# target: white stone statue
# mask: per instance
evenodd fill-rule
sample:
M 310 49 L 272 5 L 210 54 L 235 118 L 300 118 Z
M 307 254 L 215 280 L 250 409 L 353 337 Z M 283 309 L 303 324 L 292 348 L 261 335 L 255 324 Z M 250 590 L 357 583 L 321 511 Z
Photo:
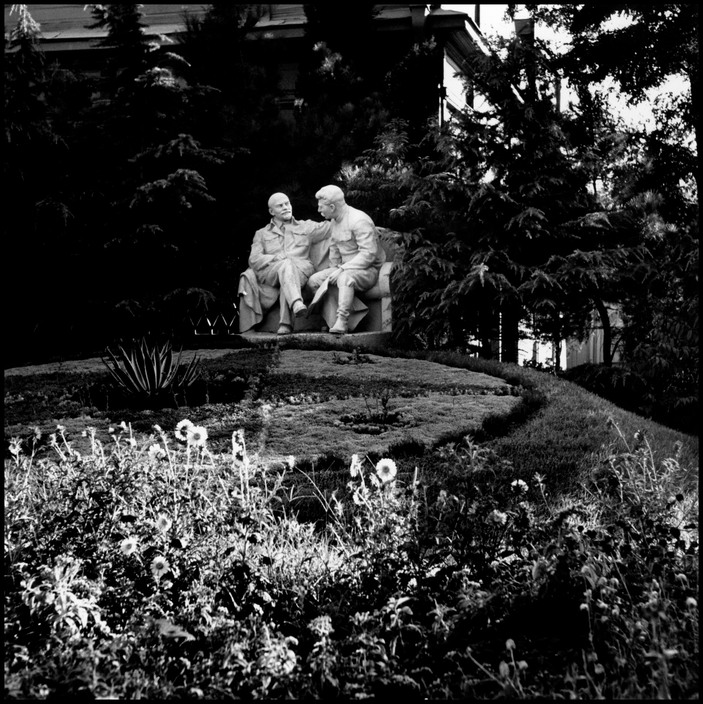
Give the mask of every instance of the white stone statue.
M 318 211 L 331 225 L 329 258 L 331 266 L 311 275 L 307 283 L 312 290 L 317 292 L 324 283 L 326 288 L 336 288 L 338 295 L 336 321 L 328 332 L 335 334 L 343 334 L 349 331 L 348 321 L 354 299 L 355 291 L 360 292 L 369 290 L 377 283 L 380 270 L 386 259 L 385 251 L 380 244 L 378 234 L 373 221 L 366 213 L 347 204 L 342 190 L 336 185 L 327 185 L 314 194 L 318 202 Z M 325 291 L 324 296 L 331 295 Z
M 328 237 L 332 226 L 328 221 L 296 220 L 293 216 L 293 210 L 288 196 L 279 192 L 269 198 L 268 205 L 271 221 L 255 233 L 248 262 L 256 277 L 256 282 L 244 280 L 240 282 L 240 300 L 245 301 L 240 307 L 240 315 L 249 313 L 241 307 L 249 305 L 252 320 L 260 320 L 265 311 L 274 305 L 277 297 L 280 303 L 280 321 L 277 334 L 287 334 L 293 332 L 293 316 L 299 317 L 307 315 L 307 308 L 303 300 L 301 289 L 314 271 L 314 266 L 310 259 L 310 246 Z M 247 295 L 255 300 L 247 301 Z M 263 290 L 269 294 L 262 297 Z M 273 288 L 274 296 L 269 295 Z

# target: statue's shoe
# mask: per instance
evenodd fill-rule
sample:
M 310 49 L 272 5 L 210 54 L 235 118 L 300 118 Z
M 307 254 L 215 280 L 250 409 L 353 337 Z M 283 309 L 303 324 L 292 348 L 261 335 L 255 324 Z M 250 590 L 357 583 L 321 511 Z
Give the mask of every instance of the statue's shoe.
M 306 316 L 308 312 L 307 306 L 301 301 L 297 300 L 293 305 L 293 313 L 296 318 L 300 318 Z
M 293 332 L 293 328 L 291 325 L 285 324 L 281 324 L 278 329 L 277 332 L 278 335 L 283 335 L 290 334 Z
M 348 326 L 346 322 L 338 319 L 333 327 L 328 331 L 332 334 L 344 334 L 348 332 Z

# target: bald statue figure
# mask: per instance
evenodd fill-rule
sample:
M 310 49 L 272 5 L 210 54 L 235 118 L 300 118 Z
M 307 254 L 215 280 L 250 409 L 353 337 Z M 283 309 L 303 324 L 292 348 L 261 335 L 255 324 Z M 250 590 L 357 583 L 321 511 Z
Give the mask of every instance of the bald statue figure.
M 307 315 L 307 308 L 303 301 L 301 290 L 315 269 L 309 257 L 311 244 L 320 241 L 329 235 L 331 223 L 308 220 L 299 221 L 294 218 L 291 204 L 288 196 L 283 193 L 274 193 L 268 200 L 268 209 L 272 218 L 269 224 L 255 232 L 248 263 L 254 271 L 259 283 L 279 288 L 280 320 L 277 334 L 287 334 L 293 331 L 293 316 L 300 317 Z
M 319 190 L 315 196 L 318 202 L 318 212 L 331 223 L 331 233 L 329 257 L 332 267 L 316 272 L 309 278 L 308 286 L 316 292 L 325 281 L 338 288 L 338 300 L 335 323 L 329 332 L 335 334 L 343 334 L 348 332 L 348 321 L 354 297 L 355 290 L 363 292 L 373 287 L 378 281 L 380 269 L 386 258 L 385 252 L 379 241 L 379 237 L 372 219 L 364 212 L 346 204 L 343 191 L 335 185 L 328 185 Z

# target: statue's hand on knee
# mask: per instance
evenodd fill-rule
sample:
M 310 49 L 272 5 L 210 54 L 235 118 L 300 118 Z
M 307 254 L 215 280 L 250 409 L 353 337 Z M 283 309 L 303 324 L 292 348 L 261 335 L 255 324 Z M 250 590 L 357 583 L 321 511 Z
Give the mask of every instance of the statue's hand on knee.
M 336 284 L 338 279 L 340 275 L 343 271 L 344 270 L 339 267 L 332 271 L 328 278 L 329 283 L 334 284 Z

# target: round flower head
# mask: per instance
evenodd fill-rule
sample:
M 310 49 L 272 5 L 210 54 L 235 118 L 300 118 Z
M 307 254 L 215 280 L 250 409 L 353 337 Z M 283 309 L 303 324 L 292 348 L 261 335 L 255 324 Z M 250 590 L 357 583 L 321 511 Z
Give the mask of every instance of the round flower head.
M 186 432 L 188 445 L 192 445 L 196 446 L 205 447 L 208 436 L 206 427 L 192 425 L 186 429 Z
M 511 487 L 516 491 L 520 493 L 524 493 L 528 491 L 528 485 L 522 479 L 517 479 L 511 482 Z
M 159 531 L 164 533 L 168 531 L 172 525 L 172 521 L 166 514 L 160 513 L 156 521 L 156 526 Z
M 166 454 L 163 448 L 158 444 L 153 444 L 149 448 L 148 453 L 149 459 L 156 460 L 166 458 Z
M 170 567 L 168 560 L 164 557 L 159 555 L 155 557 L 152 561 L 151 566 L 151 571 L 155 579 L 159 581 L 162 576 L 167 572 Z
M 505 525 L 507 521 L 507 514 L 503 512 L 497 510 L 493 510 L 488 516 L 488 521 L 496 524 L 497 525 Z
M 120 547 L 121 552 L 125 555 L 130 555 L 134 553 L 137 549 L 137 539 L 133 537 L 128 537 L 121 542 Z
M 382 458 L 376 465 L 376 474 L 383 484 L 391 482 L 395 479 L 397 472 L 397 468 L 396 464 L 392 459 Z
M 187 435 L 182 431 L 187 430 L 193 427 L 193 423 L 189 419 L 184 419 L 177 424 L 175 432 L 175 436 L 178 440 L 185 441 L 187 440 Z

